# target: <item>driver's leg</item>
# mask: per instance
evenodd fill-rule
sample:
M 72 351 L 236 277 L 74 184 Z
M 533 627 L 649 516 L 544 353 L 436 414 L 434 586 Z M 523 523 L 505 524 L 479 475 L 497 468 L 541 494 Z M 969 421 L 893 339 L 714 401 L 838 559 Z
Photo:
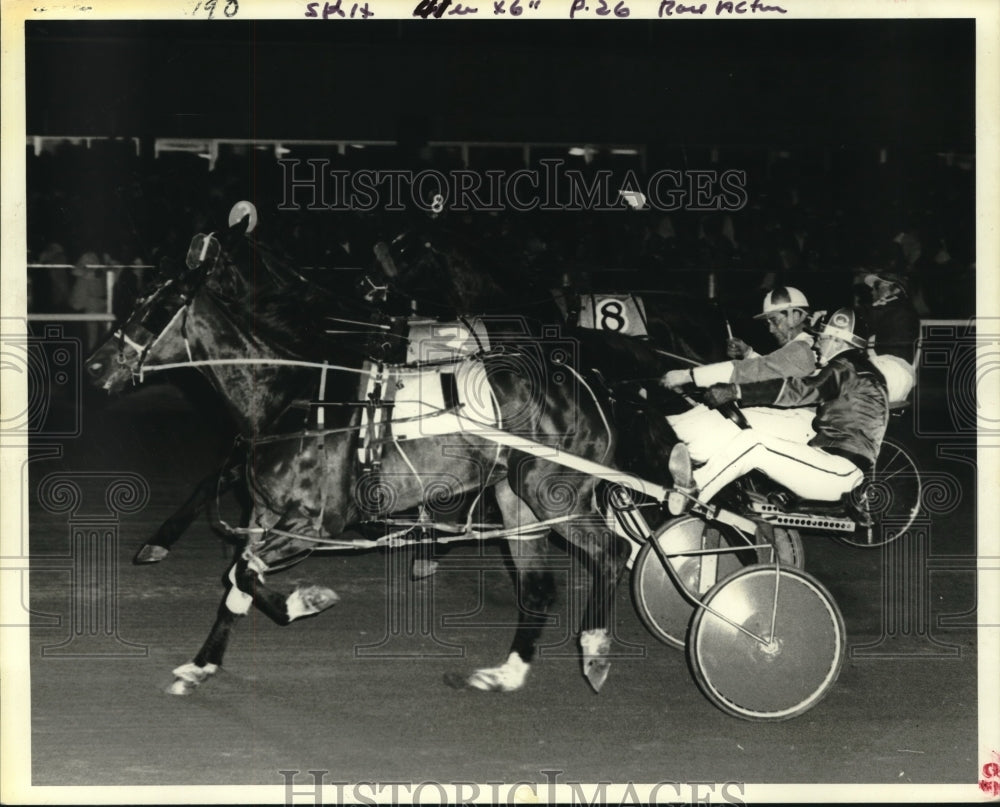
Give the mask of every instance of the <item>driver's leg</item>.
M 815 408 L 805 407 L 783 409 L 775 407 L 756 406 L 741 408 L 750 427 L 759 432 L 764 432 L 789 441 L 804 444 L 808 443 L 815 435 L 812 423 L 815 416 Z
M 666 418 L 678 439 L 687 444 L 692 461 L 698 464 L 703 463 L 723 449 L 739 432 L 739 428 L 735 423 L 718 412 L 700 404 L 678 415 L 671 415 Z
M 742 431 L 718 454 L 702 467 L 693 472 L 694 481 L 700 491 L 699 498 L 703 501 L 710 501 L 722 488 L 752 470 L 759 470 L 777 482 L 803 498 L 830 501 L 835 501 L 861 483 L 863 472 L 848 459 L 818 449 L 749 429 Z

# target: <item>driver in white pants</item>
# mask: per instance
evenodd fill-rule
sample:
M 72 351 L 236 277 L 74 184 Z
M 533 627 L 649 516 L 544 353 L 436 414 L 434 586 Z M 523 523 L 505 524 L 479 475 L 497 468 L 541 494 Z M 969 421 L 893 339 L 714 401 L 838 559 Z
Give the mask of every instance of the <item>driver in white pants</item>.
M 773 379 L 807 377 L 817 370 L 812 337 L 805 329 L 809 322 L 809 302 L 801 291 L 793 287 L 778 287 L 765 296 L 761 313 L 753 318 L 767 320 L 769 330 L 780 347 L 766 355 L 760 355 L 740 339 L 730 339 L 726 350 L 732 360 L 681 370 L 671 370 L 664 375 L 660 382 L 663 386 L 676 388 L 691 384 L 703 388 L 725 383 L 744 384 Z M 735 423 L 702 405 L 697 405 L 687 412 L 667 418 L 677 437 L 687 445 L 694 462 L 704 462 L 736 435 L 738 428 Z M 774 434 L 796 442 L 807 443 L 815 434 L 812 424 L 813 411 L 805 409 L 784 409 L 762 406 L 745 408 L 744 415 L 753 428 Z
M 727 485 L 752 470 L 759 470 L 800 497 L 834 502 L 855 488 L 875 463 L 888 422 L 888 395 L 885 380 L 866 355 L 867 339 L 857 333 L 855 313 L 849 308 L 836 310 L 819 332 L 816 347 L 821 370 L 812 377 L 766 381 L 746 385 L 718 384 L 707 390 L 706 399 L 712 407 L 736 400 L 752 403 L 769 403 L 781 407 L 817 407 L 814 423 L 816 434 L 806 445 L 752 428 L 740 431 L 723 449 L 711 457 L 706 464 L 692 472 L 688 447 L 679 442 L 671 453 L 669 465 L 676 491 L 668 496 L 668 507 L 675 516 L 687 509 L 694 495 L 706 503 Z

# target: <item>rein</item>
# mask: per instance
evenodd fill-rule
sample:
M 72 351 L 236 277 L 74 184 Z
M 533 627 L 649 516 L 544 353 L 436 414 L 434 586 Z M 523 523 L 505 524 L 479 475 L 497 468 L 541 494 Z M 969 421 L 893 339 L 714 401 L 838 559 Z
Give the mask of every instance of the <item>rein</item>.
M 233 527 L 220 518 L 219 523 L 231 535 L 274 535 L 316 544 L 318 549 L 345 550 L 355 550 L 387 547 L 393 548 L 428 543 L 426 539 L 404 539 L 405 535 L 415 529 L 427 525 L 422 522 L 403 522 L 394 520 L 371 522 L 362 522 L 368 524 L 401 525 L 400 529 L 376 539 L 361 538 L 348 540 L 318 537 L 274 528 L 255 527 L 239 528 Z M 523 540 L 534 540 L 553 526 L 582 518 L 582 514 L 556 517 L 528 525 L 509 528 L 499 528 L 491 524 L 474 525 L 458 528 L 447 525 L 435 525 L 435 529 L 456 532 L 453 536 L 435 537 L 433 542 L 442 544 L 476 540 L 489 540 L 500 538 Z M 270 572 L 277 571 L 281 566 L 264 570 Z M 484 531 L 473 527 L 487 527 Z

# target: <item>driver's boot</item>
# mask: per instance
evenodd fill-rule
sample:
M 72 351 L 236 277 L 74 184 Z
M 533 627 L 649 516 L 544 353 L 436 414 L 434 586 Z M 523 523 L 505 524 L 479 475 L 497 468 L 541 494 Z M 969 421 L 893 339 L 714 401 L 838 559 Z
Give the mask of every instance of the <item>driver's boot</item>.
M 694 483 L 690 455 L 686 444 L 679 442 L 672 449 L 668 462 L 668 466 L 673 482 L 673 491 L 668 494 L 667 501 L 668 510 L 672 515 L 679 516 L 689 509 L 697 492 L 697 487 Z

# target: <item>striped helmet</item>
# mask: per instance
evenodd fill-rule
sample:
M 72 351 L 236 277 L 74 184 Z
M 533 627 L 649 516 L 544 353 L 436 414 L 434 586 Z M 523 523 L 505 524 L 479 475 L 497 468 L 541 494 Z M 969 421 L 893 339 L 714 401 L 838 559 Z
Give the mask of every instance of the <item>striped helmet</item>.
M 804 293 L 793 287 L 777 287 L 767 294 L 764 299 L 762 312 L 753 318 L 758 319 L 763 319 L 774 313 L 795 309 L 808 310 L 810 305 Z

